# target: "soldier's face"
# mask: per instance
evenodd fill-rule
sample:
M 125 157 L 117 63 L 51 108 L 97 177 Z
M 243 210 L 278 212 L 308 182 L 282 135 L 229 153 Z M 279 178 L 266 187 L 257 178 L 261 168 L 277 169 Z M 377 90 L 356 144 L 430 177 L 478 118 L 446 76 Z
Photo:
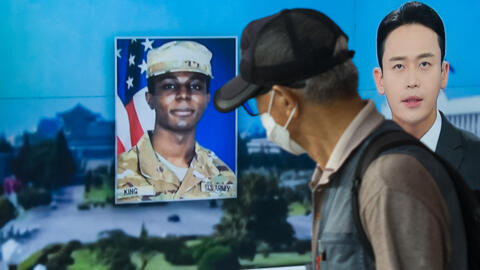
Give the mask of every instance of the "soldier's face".
M 202 116 L 210 99 L 210 95 L 207 89 L 207 82 L 208 78 L 205 75 L 193 72 L 173 72 L 164 75 L 155 80 L 154 94 L 147 93 L 146 97 L 150 108 L 155 109 L 156 119 L 156 126 L 169 130 L 177 132 L 188 131 L 194 130 Z

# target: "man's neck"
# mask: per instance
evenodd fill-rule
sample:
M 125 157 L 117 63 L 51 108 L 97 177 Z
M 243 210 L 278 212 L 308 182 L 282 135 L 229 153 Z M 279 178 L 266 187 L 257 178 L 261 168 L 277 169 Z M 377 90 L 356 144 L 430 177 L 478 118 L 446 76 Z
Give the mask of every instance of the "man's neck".
M 318 105 L 308 106 L 307 107 L 304 115 L 310 115 L 306 119 L 306 124 L 301 124 L 306 128 L 298 132 L 303 132 L 303 136 L 299 134 L 310 157 L 323 169 L 324 169 L 338 141 L 346 129 L 357 115 L 363 108 L 365 104 L 357 95 L 356 97 L 346 100 L 338 100 L 331 104 L 319 106 Z
M 150 139 L 151 139 L 152 145 L 155 151 L 161 155 L 170 162 L 176 166 L 181 167 L 188 167 L 195 154 L 195 130 L 189 132 L 183 133 L 175 132 L 158 127 L 156 126 Z
M 422 121 L 415 123 L 408 123 L 400 120 L 393 116 L 393 120 L 400 126 L 408 133 L 412 135 L 416 138 L 419 139 L 423 137 L 428 131 L 431 128 L 435 121 L 437 114 L 437 110 L 435 110 L 434 113 L 430 114 L 427 118 Z

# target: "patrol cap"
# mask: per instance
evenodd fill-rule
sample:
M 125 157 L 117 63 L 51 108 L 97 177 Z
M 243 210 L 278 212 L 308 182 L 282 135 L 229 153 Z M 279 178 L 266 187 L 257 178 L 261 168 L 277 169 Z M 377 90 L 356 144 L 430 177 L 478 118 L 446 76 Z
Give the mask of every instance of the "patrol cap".
M 211 63 L 212 53 L 203 45 L 197 42 L 191 41 L 171 41 L 157 48 L 150 50 L 147 55 L 147 76 L 148 78 L 170 72 L 184 71 L 201 73 L 212 78 Z
M 306 79 L 329 70 L 333 67 L 353 57 L 354 51 L 346 50 L 335 53 L 335 46 L 339 37 L 343 36 L 348 40 L 347 35 L 329 17 L 322 13 L 311 9 L 286 9 L 275 14 L 252 21 L 245 28 L 242 34 L 241 45 L 240 75 L 231 80 L 217 91 L 214 96 L 214 104 L 217 110 L 223 112 L 228 112 L 243 104 L 247 100 L 267 91 L 275 84 L 294 87 Z M 284 38 L 286 34 L 287 42 L 275 42 L 279 37 Z M 292 52 L 290 55 L 283 52 Z

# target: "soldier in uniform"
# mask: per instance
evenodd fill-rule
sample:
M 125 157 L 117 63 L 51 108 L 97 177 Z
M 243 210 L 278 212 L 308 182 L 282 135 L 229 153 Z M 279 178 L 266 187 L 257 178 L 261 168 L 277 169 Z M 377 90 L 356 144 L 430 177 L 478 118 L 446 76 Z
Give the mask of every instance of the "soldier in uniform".
M 120 155 L 117 162 L 117 202 L 159 201 L 183 199 L 220 198 L 236 197 L 236 180 L 235 175 L 230 168 L 211 151 L 199 145 L 195 138 L 196 127 L 204 112 L 210 99 L 209 83 L 212 76 L 210 60 L 213 54 L 204 46 L 194 41 L 172 41 L 147 52 L 147 65 L 148 91 L 146 95 L 146 100 L 150 108 L 155 111 L 155 121 L 154 130 L 144 134 L 137 144 L 128 151 Z

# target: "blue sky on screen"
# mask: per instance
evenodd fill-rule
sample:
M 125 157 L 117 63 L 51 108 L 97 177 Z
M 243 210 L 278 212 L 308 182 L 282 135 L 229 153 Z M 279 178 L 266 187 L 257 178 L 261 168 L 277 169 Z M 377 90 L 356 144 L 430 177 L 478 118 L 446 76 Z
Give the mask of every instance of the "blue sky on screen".
M 354 59 L 360 71 L 360 91 L 362 96 L 372 98 L 376 101 L 383 100 L 376 95 L 372 77 L 372 69 L 377 65 L 375 43 L 376 28 L 381 18 L 405 1 L 369 1 L 351 0 L 329 1 L 280 0 L 276 1 L 210 1 L 206 4 L 201 1 L 152 1 L 114 0 L 96 1 L 60 0 L 45 1 L 35 0 L 6 0 L 0 2 L 0 16 L 2 20 L 0 32 L 3 38 L 0 44 L 0 134 L 15 135 L 33 128 L 41 117 L 51 117 L 80 103 L 109 120 L 114 120 L 114 36 L 239 36 L 247 23 L 254 19 L 274 13 L 284 8 L 305 7 L 318 9 L 333 18 L 350 37 L 349 46 L 357 52 Z M 480 1 L 424 1 L 438 11 L 445 23 L 447 36 L 447 58 L 455 69 L 455 73 L 451 74 L 449 84 L 446 91 L 448 98 L 476 95 L 480 95 L 480 80 L 477 74 L 476 63 L 480 57 L 480 52 L 477 48 L 480 37 L 470 30 L 480 24 L 480 16 L 476 15 L 480 7 Z

